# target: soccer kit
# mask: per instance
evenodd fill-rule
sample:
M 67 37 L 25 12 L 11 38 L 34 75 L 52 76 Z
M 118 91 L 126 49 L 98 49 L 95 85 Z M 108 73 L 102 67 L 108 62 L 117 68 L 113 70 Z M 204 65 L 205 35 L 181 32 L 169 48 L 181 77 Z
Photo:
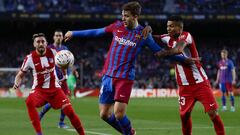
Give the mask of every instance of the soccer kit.
M 218 63 L 218 67 L 220 72 L 219 81 L 220 82 L 219 85 L 220 88 L 223 93 L 227 92 L 229 92 L 227 91 L 232 92 L 232 83 L 233 79 L 232 74 L 232 70 L 234 69 L 234 65 L 232 61 L 233 60 L 227 59 L 225 60 L 220 60 Z
M 176 79 L 179 86 L 179 95 L 180 113 L 183 114 L 188 113 L 186 112 L 191 112 L 193 108 L 196 101 L 198 101 L 202 103 L 205 109 L 205 113 L 212 109 L 217 110 L 218 106 L 213 95 L 210 84 L 209 83 L 208 78 L 203 68 L 202 67 L 200 62 L 195 62 L 195 63 L 191 65 L 181 64 L 175 64 Z M 195 58 L 199 57 L 198 54 L 193 38 L 189 32 L 182 32 L 180 36 L 176 39 L 173 38 L 166 34 L 160 36 L 161 41 L 167 45 L 171 48 L 175 47 L 177 42 L 182 41 L 186 43 L 187 44 L 182 55 L 186 57 L 190 57 Z
M 47 48 L 46 50 L 46 54 L 45 55 L 40 57 L 36 52 L 37 51 L 34 51 L 25 58 L 20 71 L 27 72 L 28 70 L 32 70 L 33 76 L 33 83 L 32 90 L 29 95 L 29 97 L 25 100 L 32 100 L 36 106 L 37 107 L 39 107 L 47 103 L 47 102 L 51 104 L 51 106 L 55 109 L 61 108 L 63 104 L 70 104 L 69 100 L 63 92 L 58 82 L 58 78 L 55 77 L 56 75 L 55 65 L 54 56 L 56 53 L 56 51 L 52 49 Z

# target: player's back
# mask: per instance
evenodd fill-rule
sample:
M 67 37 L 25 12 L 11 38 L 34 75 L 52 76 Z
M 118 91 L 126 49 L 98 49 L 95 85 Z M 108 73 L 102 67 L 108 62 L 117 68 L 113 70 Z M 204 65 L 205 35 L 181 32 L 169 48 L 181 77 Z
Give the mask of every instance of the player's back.
M 199 83 L 204 81 L 208 79 L 208 78 L 200 62 L 198 61 L 191 65 L 183 64 L 179 63 L 175 65 L 176 75 L 177 81 L 179 85 L 190 85 Z M 171 37 L 167 34 L 161 35 L 160 37 L 163 43 L 167 44 L 168 46 L 168 47 L 172 48 L 175 47 L 177 42 L 182 41 L 186 43 L 187 43 L 187 45 L 184 49 L 182 55 L 186 57 L 190 57 L 195 58 L 199 57 L 195 42 L 191 34 L 188 32 L 183 31 L 180 36 L 176 39 L 175 39 Z
M 116 22 L 106 27 L 105 30 L 108 33 L 112 33 L 113 35 L 112 41 L 105 62 L 103 70 L 103 74 L 110 76 L 119 78 L 123 78 L 133 80 L 135 76 L 135 70 L 134 66 L 136 57 L 139 52 L 140 52 L 142 47 L 144 44 L 142 33 L 143 28 L 140 24 L 136 29 L 130 30 L 124 27 L 123 23 L 119 21 Z

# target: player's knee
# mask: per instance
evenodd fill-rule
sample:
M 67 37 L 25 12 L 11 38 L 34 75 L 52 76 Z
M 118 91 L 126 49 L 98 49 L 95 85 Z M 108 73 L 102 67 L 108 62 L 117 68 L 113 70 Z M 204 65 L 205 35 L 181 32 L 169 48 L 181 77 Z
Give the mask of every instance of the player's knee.
M 218 114 L 216 110 L 212 110 L 208 111 L 208 113 L 209 117 L 213 120 Z
M 25 101 L 25 102 L 28 108 L 29 107 L 34 107 L 34 105 L 32 99 L 28 97 Z

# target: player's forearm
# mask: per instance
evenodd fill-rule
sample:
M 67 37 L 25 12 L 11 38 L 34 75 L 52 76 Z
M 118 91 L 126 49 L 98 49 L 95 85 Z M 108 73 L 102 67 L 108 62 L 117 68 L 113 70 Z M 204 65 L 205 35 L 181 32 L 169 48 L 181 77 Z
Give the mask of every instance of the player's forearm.
M 20 72 L 16 75 L 14 83 L 14 88 L 18 88 L 20 85 L 22 81 L 22 79 L 24 75 L 25 74 L 21 71 L 18 71 Z
M 172 61 L 175 61 L 179 62 L 184 63 L 186 59 L 186 57 L 178 55 L 173 55 L 175 56 L 167 56 L 166 58 Z
M 73 33 L 73 37 L 93 37 L 100 36 L 104 34 L 105 34 L 105 28 L 101 28 L 97 29 L 93 29 L 85 30 L 76 31 L 72 31 Z
M 218 69 L 216 81 L 214 82 L 218 83 L 219 82 L 220 72 Z

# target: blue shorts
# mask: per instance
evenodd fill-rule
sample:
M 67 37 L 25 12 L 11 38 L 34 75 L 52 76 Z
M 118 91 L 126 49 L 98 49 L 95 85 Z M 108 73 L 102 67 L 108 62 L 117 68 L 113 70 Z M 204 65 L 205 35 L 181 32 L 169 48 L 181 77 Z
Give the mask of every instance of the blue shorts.
M 105 75 L 104 75 L 102 79 L 102 83 L 100 91 L 99 100 L 100 103 L 103 104 L 112 104 L 116 101 L 126 103 L 128 103 L 130 97 L 133 84 L 133 80 L 124 79 L 120 78 L 116 78 Z
M 222 92 L 222 93 L 231 92 L 232 92 L 232 84 L 230 83 L 219 83 L 219 87 Z

